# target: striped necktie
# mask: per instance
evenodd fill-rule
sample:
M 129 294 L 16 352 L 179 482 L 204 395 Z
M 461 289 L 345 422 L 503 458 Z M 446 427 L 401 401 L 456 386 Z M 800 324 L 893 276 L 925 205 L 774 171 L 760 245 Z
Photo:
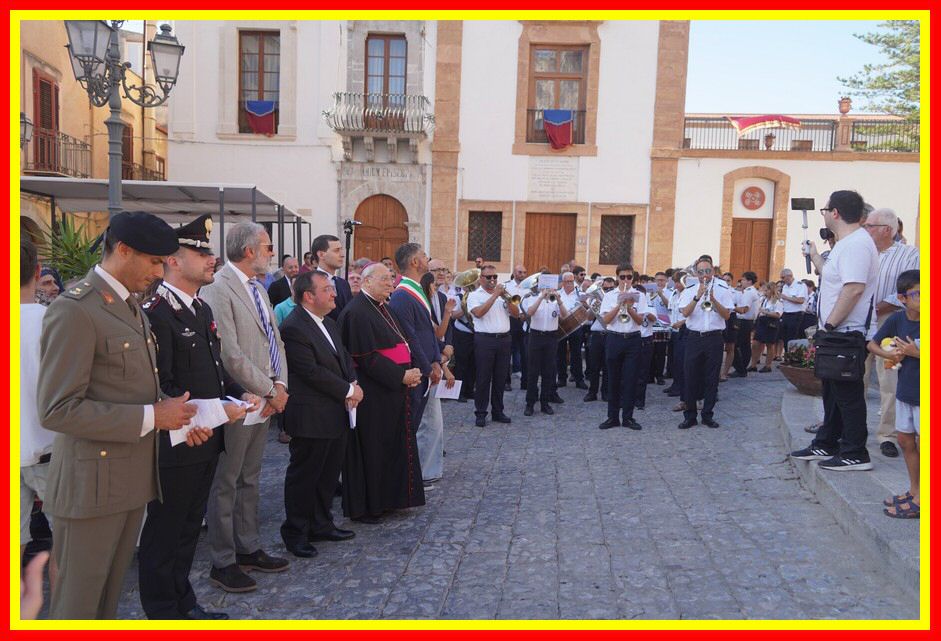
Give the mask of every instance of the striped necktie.
M 256 279 L 250 280 L 252 294 L 258 315 L 266 334 L 269 344 L 269 354 L 270 364 L 275 378 L 279 378 L 281 374 L 280 359 L 280 355 L 269 316 L 266 311 L 257 288 L 260 285 Z

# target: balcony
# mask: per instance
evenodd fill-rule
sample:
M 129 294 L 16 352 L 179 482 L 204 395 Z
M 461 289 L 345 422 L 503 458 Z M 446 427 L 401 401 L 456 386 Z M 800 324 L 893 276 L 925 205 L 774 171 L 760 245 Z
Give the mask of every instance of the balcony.
M 145 167 L 139 164 L 135 163 L 122 162 L 122 180 L 157 181 L 165 181 L 166 177 L 163 172 Z
M 31 175 L 62 176 L 81 178 L 89 178 L 91 171 L 91 149 L 89 144 L 58 131 L 35 128 L 30 142 L 26 147 L 26 158 L 22 173 Z
M 549 143 L 548 139 L 544 126 L 543 109 L 531 109 L 527 111 L 527 126 L 526 143 Z M 572 144 L 584 144 L 585 140 L 585 122 L 586 110 L 573 111 Z
M 854 151 L 871 152 L 917 153 L 920 148 L 920 123 L 916 121 L 903 121 L 873 122 L 854 121 L 852 127 L 852 134 L 850 144 Z
M 342 138 L 345 160 L 354 160 L 354 142 L 361 140 L 367 161 L 375 161 L 375 139 L 386 140 L 388 162 L 396 162 L 399 156 L 397 145 L 399 139 L 407 139 L 414 159 L 419 140 L 428 136 L 434 129 L 434 116 L 430 111 L 430 101 L 423 95 L 375 94 L 340 92 L 334 94 L 335 103 L 332 109 L 322 112 L 327 124 Z

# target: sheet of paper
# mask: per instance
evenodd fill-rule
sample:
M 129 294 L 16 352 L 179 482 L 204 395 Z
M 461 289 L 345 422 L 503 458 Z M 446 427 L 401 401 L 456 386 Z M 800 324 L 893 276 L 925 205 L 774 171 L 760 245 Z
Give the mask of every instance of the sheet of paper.
M 356 425 L 356 416 L 357 410 L 354 406 L 354 408 L 348 410 L 349 417 L 350 429 L 355 429 Z
M 462 380 L 455 380 L 453 388 L 448 389 L 446 386 L 447 381 L 443 378 L 435 389 L 435 396 L 440 399 L 458 399 L 462 384 Z
M 558 289 L 560 280 L 558 274 L 543 274 L 539 277 L 537 286 L 540 291 L 544 289 Z
M 244 427 L 262 423 L 268 419 L 268 417 L 262 417 L 261 414 L 267 403 L 263 398 L 263 402 L 257 410 L 247 414 L 243 422 Z
M 191 399 L 187 402 L 197 407 L 197 413 L 192 417 L 187 425 L 178 430 L 171 430 L 169 434 L 171 446 L 176 446 L 186 441 L 186 436 L 195 426 L 213 429 L 227 422 L 228 418 L 223 407 L 222 401 L 218 399 Z

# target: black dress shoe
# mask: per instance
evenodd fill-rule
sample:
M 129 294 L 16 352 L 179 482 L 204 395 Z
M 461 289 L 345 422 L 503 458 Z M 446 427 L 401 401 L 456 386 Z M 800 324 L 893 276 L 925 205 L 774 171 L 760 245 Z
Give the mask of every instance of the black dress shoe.
M 632 418 L 622 421 L 623 426 L 633 430 L 641 430 L 642 426 L 638 422 Z
M 475 425 L 478 427 L 485 427 L 486 425 L 486 419 L 483 417 L 477 417 L 475 421 Z
M 223 612 L 217 612 L 207 611 L 197 604 L 188 612 L 183 615 L 183 619 L 198 620 L 226 620 L 230 618 L 228 614 Z
M 657 378 L 655 382 L 656 382 L 657 385 L 665 385 L 665 381 L 664 378 L 660 377 L 661 378 Z
M 308 536 L 308 541 L 312 542 L 323 541 L 345 541 L 353 538 L 356 536 L 355 532 L 335 527 L 325 532 L 317 533 L 310 533 Z
M 528 404 L 524 410 L 523 414 L 528 417 L 534 415 L 534 406 Z
M 547 402 L 543 402 L 545 403 L 541 403 L 541 411 L 543 414 L 552 415 L 555 413 L 551 405 Z
M 317 556 L 318 552 L 315 547 L 308 542 L 304 541 L 300 541 L 302 542 L 290 543 L 285 542 L 285 546 L 288 551 L 295 556 L 302 558 L 311 558 Z
M 609 429 L 620 426 L 620 422 L 618 418 L 608 418 L 597 427 L 603 430 Z
M 280 572 L 288 569 L 289 563 L 287 559 L 272 557 L 265 553 L 262 549 L 259 549 L 250 554 L 236 554 L 236 562 L 241 568 L 257 570 L 263 572 Z
M 710 418 L 709 419 L 703 418 L 702 423 L 708 427 L 713 428 L 717 428 L 721 425 L 720 424 L 714 420 Z
M 506 383 L 504 389 L 506 391 L 512 391 L 512 387 L 510 383 Z
M 641 403 L 642 404 L 635 404 L 635 409 L 638 410 L 644 410 L 645 408 L 645 404 Z
M 735 371 L 736 372 L 732 372 L 727 376 L 730 378 L 744 378 L 748 376 L 746 375 L 748 374 Z
M 360 516 L 351 518 L 352 521 L 361 523 L 370 524 L 377 524 L 381 523 L 381 517 L 367 514 Z
M 557 387 L 566 387 L 567 383 L 567 381 L 561 380 L 562 381 L 557 381 Z
M 468 402 L 468 398 L 464 397 L 458 397 L 457 401 L 461 403 L 466 403 Z
M 575 387 L 578 389 L 585 390 L 589 389 L 589 386 L 583 381 L 577 381 Z
M 671 390 L 668 394 L 669 397 L 677 397 L 681 396 L 681 392 L 678 390 Z
M 584 402 L 591 402 L 599 400 L 596 393 L 588 392 L 583 399 Z
M 492 415 L 492 420 L 504 424 L 510 424 L 512 419 L 506 415 L 501 413 L 497 415 Z
M 688 429 L 698 424 L 696 420 L 685 420 L 678 425 L 678 429 Z
M 554 394 L 551 398 L 550 396 L 549 402 L 553 403 L 560 404 L 564 403 L 564 401 L 558 394 Z
M 672 385 L 664 388 L 662 391 L 665 394 L 670 394 L 674 389 Z
M 257 589 L 257 584 L 249 575 L 242 571 L 238 564 L 233 564 L 222 568 L 212 567 L 209 576 L 209 582 L 227 592 L 236 593 L 241 593 L 253 591 Z

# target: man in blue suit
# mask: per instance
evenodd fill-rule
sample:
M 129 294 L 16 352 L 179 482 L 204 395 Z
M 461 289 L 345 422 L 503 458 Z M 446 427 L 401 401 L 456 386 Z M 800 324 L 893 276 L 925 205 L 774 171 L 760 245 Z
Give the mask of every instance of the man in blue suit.
M 410 410 L 413 424 L 420 424 L 429 385 L 437 385 L 442 375 L 440 346 L 432 321 L 432 309 L 431 304 L 420 284 L 421 277 L 428 271 L 428 256 L 417 243 L 407 243 L 400 246 L 395 252 L 395 261 L 402 277 L 399 284 L 391 295 L 390 306 L 405 333 L 412 355 L 414 364 L 422 371 L 422 383 L 411 389 Z

